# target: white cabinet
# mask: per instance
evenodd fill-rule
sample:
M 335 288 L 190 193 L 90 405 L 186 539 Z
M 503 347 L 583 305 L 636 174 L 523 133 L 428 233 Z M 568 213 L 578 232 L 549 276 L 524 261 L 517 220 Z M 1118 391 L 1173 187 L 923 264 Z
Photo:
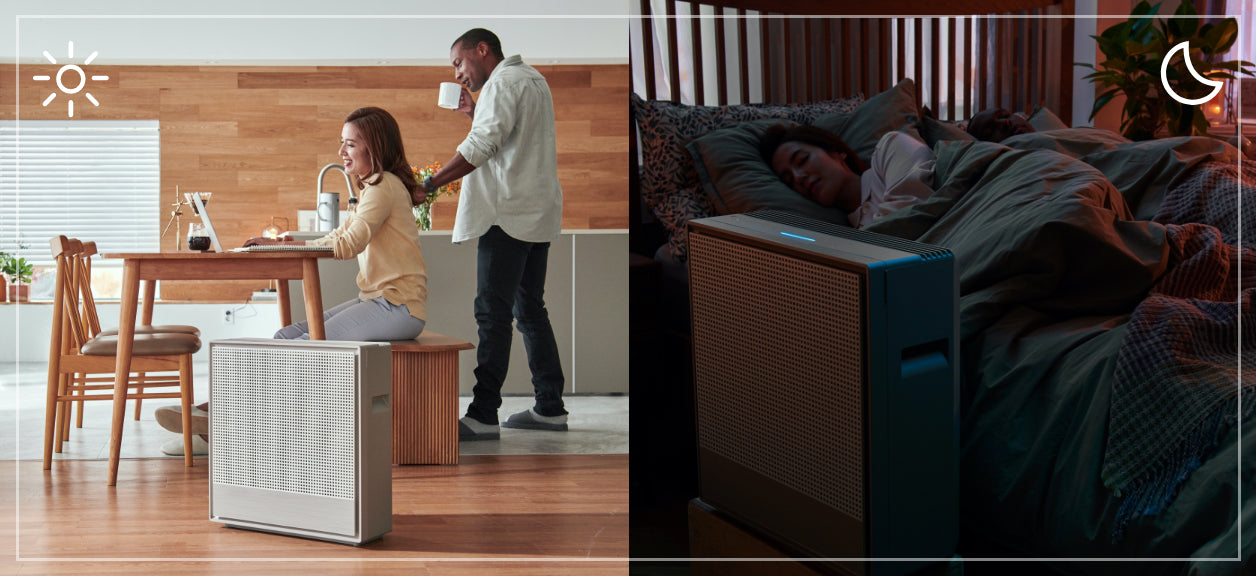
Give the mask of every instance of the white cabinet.
M 566 378 L 565 393 L 628 393 L 628 232 L 623 230 L 605 231 L 565 231 L 550 247 L 545 298 Z M 452 245 L 449 230 L 421 233 L 422 248 L 428 271 L 427 327 L 433 331 L 479 343 L 472 307 L 476 292 L 476 241 Z M 324 309 L 356 297 L 357 260 L 342 261 L 322 260 L 319 265 Z M 531 377 L 521 336 L 516 329 L 511 353 L 510 368 L 502 393 L 531 395 Z M 469 394 L 474 384 L 475 350 L 460 354 L 460 393 Z M 304 301 L 299 282 L 290 284 L 294 323 L 304 320 Z

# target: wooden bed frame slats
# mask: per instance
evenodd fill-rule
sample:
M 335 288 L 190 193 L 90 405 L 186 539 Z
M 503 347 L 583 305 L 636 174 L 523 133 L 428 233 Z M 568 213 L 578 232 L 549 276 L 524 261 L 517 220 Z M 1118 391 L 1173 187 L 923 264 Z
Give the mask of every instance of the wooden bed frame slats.
M 746 12 L 744 9 L 738 9 L 738 30 L 739 62 L 740 102 L 749 102 L 749 73 L 748 42 Z
M 701 20 L 695 17 L 690 19 L 691 25 L 691 42 L 693 57 L 693 78 L 702 78 L 702 51 L 701 30 Z M 695 101 L 705 102 L 703 90 L 704 83 L 698 82 L 694 84 L 695 96 Z M 700 15 L 700 5 L 696 4 L 692 4 L 690 7 L 692 17 Z
M 896 53 L 897 59 L 897 70 L 906 70 L 907 66 L 906 51 L 901 50 Z M 901 38 L 906 37 L 906 19 L 897 19 L 895 28 L 897 36 Z
M 632 47 L 634 67 L 653 62 L 634 76 L 645 81 L 638 91 L 649 98 L 705 105 L 806 102 L 845 97 L 861 92 L 866 98 L 885 90 L 907 76 L 916 80 L 918 102 L 943 120 L 965 120 L 975 112 L 995 106 L 1026 112 L 1044 104 L 1063 119 L 1072 118 L 1072 18 L 1055 16 L 1072 14 L 1074 0 L 962 0 L 948 4 L 941 13 L 918 17 L 832 17 L 824 14 L 905 14 L 911 2 L 881 0 L 865 8 L 841 1 L 791 0 L 764 2 L 757 0 L 640 0 L 642 45 Z M 666 85 L 659 85 L 656 69 L 665 70 Z M 751 35 L 756 36 L 757 54 L 752 57 Z M 656 15 L 659 4 L 664 5 L 663 16 Z
M 948 74 L 955 75 L 958 70 L 959 62 L 956 57 L 956 31 L 956 18 L 949 18 L 947 21 L 947 28 L 948 32 L 947 37 L 953 39 L 947 46 L 948 56 L 947 60 L 948 64 Z M 957 103 L 956 94 L 956 82 L 947 82 L 947 96 L 948 108 L 947 117 L 952 119 L 956 118 Z M 967 75 L 960 77 L 961 83 L 966 79 Z
M 972 17 L 973 62 L 972 67 L 975 77 L 972 83 L 974 90 L 973 100 L 974 104 L 974 109 L 979 110 L 987 108 L 993 100 L 994 83 L 992 71 L 996 69 L 996 51 L 990 49 L 992 45 L 996 41 L 993 23 L 995 19 L 986 16 Z
M 841 35 L 839 39 L 839 44 L 848 42 L 851 37 L 851 21 L 844 19 L 840 21 L 841 29 Z M 839 74 L 841 81 L 839 94 L 847 95 L 852 93 L 851 79 L 849 74 Z M 839 52 L 838 55 L 840 64 L 846 66 L 848 70 L 852 59 L 852 55 L 848 54 L 843 54 Z
M 930 87 L 930 97 L 929 104 L 938 114 L 942 113 L 939 85 L 942 78 L 941 71 L 941 54 L 939 50 L 940 42 L 940 18 L 930 18 L 930 56 L 931 66 L 929 75 L 924 78 L 918 78 L 916 82 L 928 83 Z
M 667 60 L 669 64 L 669 76 L 671 91 L 671 101 L 681 101 L 680 88 L 680 75 L 678 35 L 676 25 L 676 1 L 668 1 L 666 5 L 667 11 L 666 28 L 669 54 Z
M 826 98 L 830 99 L 839 93 L 833 86 L 833 76 L 832 71 L 835 59 L 829 51 L 822 51 L 822 59 L 820 64 L 821 72 L 821 81 L 826 91 Z M 822 27 L 822 40 L 820 45 L 826 46 L 832 45 L 833 39 L 833 28 L 829 25 Z

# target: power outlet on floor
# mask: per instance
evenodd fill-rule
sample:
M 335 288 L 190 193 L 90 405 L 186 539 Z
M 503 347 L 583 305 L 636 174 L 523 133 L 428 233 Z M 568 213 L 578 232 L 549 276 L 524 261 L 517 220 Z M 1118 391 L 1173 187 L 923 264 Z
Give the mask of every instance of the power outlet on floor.
M 226 309 L 228 310 L 224 310 L 223 323 L 226 324 L 234 324 L 234 311 L 230 309 Z

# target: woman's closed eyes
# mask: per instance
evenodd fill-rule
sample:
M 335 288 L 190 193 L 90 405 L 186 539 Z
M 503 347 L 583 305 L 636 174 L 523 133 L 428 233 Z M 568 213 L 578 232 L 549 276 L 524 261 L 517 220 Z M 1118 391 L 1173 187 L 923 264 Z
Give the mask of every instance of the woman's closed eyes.
M 810 158 L 810 154 L 802 151 L 797 151 L 791 158 L 791 169 L 777 175 L 786 185 L 792 189 L 796 189 L 795 184 L 795 179 L 794 174 L 802 170 Z

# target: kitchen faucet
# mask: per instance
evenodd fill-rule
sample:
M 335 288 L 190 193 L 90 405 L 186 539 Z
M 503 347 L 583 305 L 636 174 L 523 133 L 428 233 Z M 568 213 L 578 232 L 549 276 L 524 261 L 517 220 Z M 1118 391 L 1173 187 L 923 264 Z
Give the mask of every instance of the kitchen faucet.
M 316 207 L 323 191 L 323 178 L 326 172 L 331 169 L 339 170 L 343 174 L 350 193 L 349 206 L 357 203 L 356 191 L 348 174 L 343 166 L 338 164 L 328 164 L 322 168 L 318 176 L 318 184 L 317 188 Z

